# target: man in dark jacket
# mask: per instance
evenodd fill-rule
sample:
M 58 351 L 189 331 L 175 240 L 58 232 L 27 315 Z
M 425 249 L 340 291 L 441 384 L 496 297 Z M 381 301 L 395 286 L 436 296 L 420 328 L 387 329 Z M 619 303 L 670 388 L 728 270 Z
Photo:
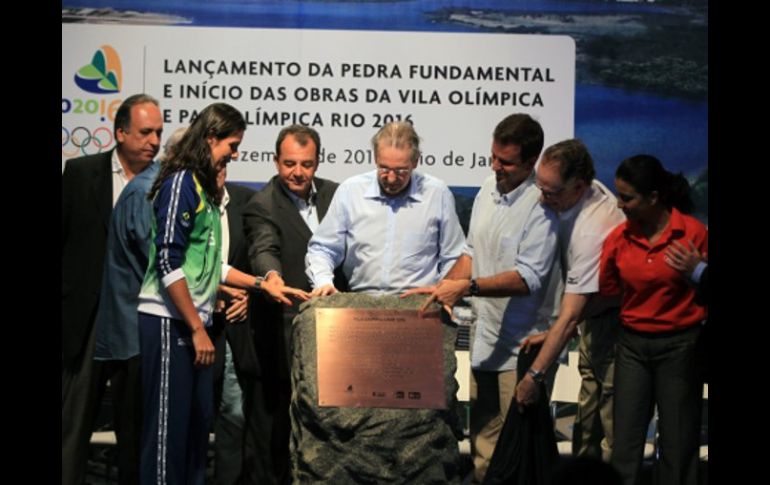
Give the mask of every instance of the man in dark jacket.
M 159 150 L 163 123 L 157 100 L 147 95 L 141 94 L 128 97 L 118 109 L 113 123 L 117 148 L 104 153 L 67 160 L 62 176 L 62 422 L 62 484 L 80 484 L 84 482 L 89 440 L 99 401 L 99 390 L 109 378 L 115 395 L 139 393 L 131 383 L 138 383 L 138 362 L 136 358 L 124 360 L 93 360 L 96 334 L 94 324 L 102 281 L 108 230 L 112 210 L 124 187 L 137 175 L 149 167 Z M 136 473 L 123 474 L 132 463 L 138 467 L 138 445 L 131 445 L 137 437 L 127 428 L 128 435 L 118 432 L 118 461 L 121 468 L 121 483 L 134 483 L 139 480 Z M 122 415 L 122 404 L 128 404 L 132 399 L 116 399 L 116 415 Z M 130 414 L 132 406 L 125 406 L 125 411 Z
M 280 278 L 288 285 L 307 291 L 311 290 L 305 271 L 305 257 L 308 242 L 313 232 L 325 215 L 338 184 L 315 177 L 321 146 L 319 134 L 312 128 L 293 124 L 281 130 L 276 141 L 275 163 L 278 174 L 271 179 L 265 187 L 252 198 L 244 213 L 245 230 L 248 242 L 252 273 L 269 279 Z M 291 429 L 288 412 L 291 395 L 290 373 L 291 363 L 291 323 L 297 311 L 297 306 L 287 307 L 256 297 L 258 320 L 256 342 L 265 384 L 265 405 L 270 421 L 269 435 L 275 483 L 289 483 L 289 438 Z M 339 288 L 347 287 L 337 272 Z

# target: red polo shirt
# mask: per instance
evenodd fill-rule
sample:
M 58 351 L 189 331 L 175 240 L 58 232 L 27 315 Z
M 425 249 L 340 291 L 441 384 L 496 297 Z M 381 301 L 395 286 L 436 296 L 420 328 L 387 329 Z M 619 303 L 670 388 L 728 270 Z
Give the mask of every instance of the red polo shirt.
M 677 209 L 672 209 L 669 223 L 660 238 L 653 245 L 628 221 L 621 223 L 609 234 L 604 243 L 601 258 L 599 292 L 604 295 L 622 294 L 621 319 L 624 325 L 636 331 L 654 333 L 683 329 L 699 323 L 706 318 L 707 309 L 695 303 L 695 288 L 688 282 L 687 278 L 664 262 L 665 248 L 676 239 L 687 247 L 687 240 L 692 241 L 702 254 L 707 255 L 708 245 L 708 234 L 704 225 L 692 217 L 681 214 Z

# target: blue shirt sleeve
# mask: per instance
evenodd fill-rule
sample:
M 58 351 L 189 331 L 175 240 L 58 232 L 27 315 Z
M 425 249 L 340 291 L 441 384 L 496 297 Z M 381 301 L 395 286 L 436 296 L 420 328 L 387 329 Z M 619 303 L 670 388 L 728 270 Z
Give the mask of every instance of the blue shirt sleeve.
M 442 194 L 442 216 L 440 224 L 440 231 L 438 267 L 439 279 L 444 278 L 462 253 L 465 243 L 465 238 L 456 212 L 454 196 L 448 188 L 444 187 Z
M 539 203 L 530 214 L 530 221 L 525 226 L 525 233 L 522 237 L 516 262 L 515 268 L 526 283 L 531 293 L 535 293 L 547 283 L 546 279 L 550 273 L 557 248 L 558 219 L 555 213 L 542 207 Z
M 191 173 L 187 171 L 180 171 L 167 178 L 162 184 L 157 194 L 153 205 L 155 213 L 157 232 L 154 242 L 157 248 L 158 257 L 156 258 L 157 270 L 166 285 L 182 277 L 181 269 L 189 237 L 193 227 L 196 215 L 196 211 L 201 201 L 196 189 L 196 185 Z
M 343 183 L 338 188 L 333 197 L 326 214 L 308 243 L 308 250 L 306 254 L 306 273 L 313 287 L 316 288 L 333 283 L 334 275 L 334 269 L 341 264 L 345 257 L 347 245 L 347 222 L 348 218 L 345 207 L 349 198 L 348 194 L 347 185 Z
M 708 264 L 702 261 L 701 261 L 695 267 L 691 276 L 691 281 L 692 279 L 693 283 L 697 285 L 700 282 L 701 276 L 703 272 L 706 268 Z

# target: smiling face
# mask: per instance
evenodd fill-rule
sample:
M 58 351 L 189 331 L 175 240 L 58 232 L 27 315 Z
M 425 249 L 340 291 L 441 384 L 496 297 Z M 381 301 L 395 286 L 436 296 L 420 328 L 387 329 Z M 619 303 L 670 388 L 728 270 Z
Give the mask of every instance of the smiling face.
M 318 166 L 316 155 L 316 144 L 312 139 L 308 139 L 304 146 L 299 143 L 293 134 L 288 134 L 280 144 L 280 154 L 275 161 L 278 175 L 286 188 L 299 197 L 307 201 L 309 195 L 313 178 Z
M 502 145 L 496 141 L 493 141 L 491 152 L 492 162 L 491 168 L 495 173 L 498 191 L 502 194 L 506 194 L 510 192 L 520 185 L 531 173 L 535 161 L 529 163 L 521 160 L 521 147 L 516 144 L 512 144 Z
M 242 140 L 244 132 L 240 131 L 230 136 L 220 139 L 215 136 L 210 136 L 207 141 L 211 150 L 211 162 L 217 173 L 222 171 L 230 161 L 237 158 L 238 148 Z
M 628 220 L 637 223 L 647 221 L 653 218 L 658 206 L 659 200 L 657 190 L 646 196 L 640 193 L 631 185 L 627 182 L 620 178 L 615 178 L 615 185 L 617 193 L 618 206 L 626 216 Z
M 127 129 L 117 128 L 115 135 L 118 143 L 118 153 L 124 163 L 131 165 L 145 165 L 150 163 L 156 156 L 160 148 L 163 125 L 161 113 L 157 105 L 147 102 L 132 106 L 130 112 L 130 123 Z

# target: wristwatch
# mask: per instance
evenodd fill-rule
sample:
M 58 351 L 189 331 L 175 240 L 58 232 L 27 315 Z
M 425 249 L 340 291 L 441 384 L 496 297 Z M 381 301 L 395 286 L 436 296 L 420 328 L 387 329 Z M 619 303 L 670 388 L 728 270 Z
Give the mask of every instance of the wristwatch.
M 472 296 L 478 296 L 480 289 L 476 279 L 471 279 L 470 281 L 469 294 Z
M 542 383 L 544 381 L 545 377 L 545 373 L 542 371 L 536 370 L 530 367 L 527 371 L 528 374 L 532 377 L 534 381 L 538 383 Z
M 255 279 L 254 286 L 257 290 L 261 290 L 261 283 L 266 280 L 265 279 L 265 278 L 260 276 L 256 276 Z

